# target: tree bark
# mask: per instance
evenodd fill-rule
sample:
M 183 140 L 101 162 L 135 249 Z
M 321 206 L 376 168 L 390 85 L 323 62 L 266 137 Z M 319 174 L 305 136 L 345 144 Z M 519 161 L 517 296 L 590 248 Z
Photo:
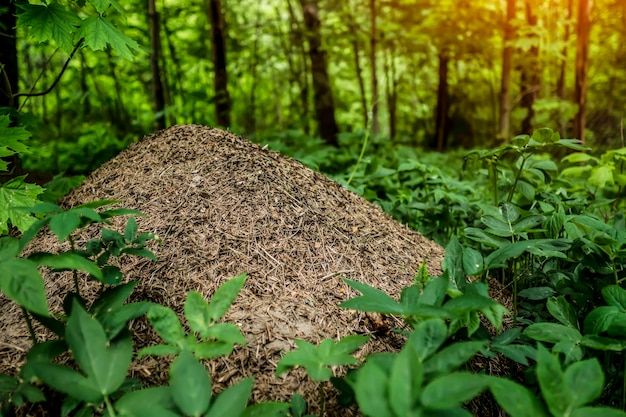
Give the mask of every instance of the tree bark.
M 166 128 L 165 117 L 165 97 L 160 68 L 161 46 L 160 31 L 159 26 L 160 22 L 159 15 L 156 9 L 155 0 L 148 0 L 148 17 L 150 29 L 150 41 L 151 47 L 150 62 L 152 81 L 152 91 L 153 107 L 155 114 L 155 128 L 159 130 Z
M 16 22 L 16 7 L 14 1 L 5 1 L 2 5 L 6 8 L 0 18 L 0 28 L 4 28 L 0 34 L 0 107 L 18 107 L 17 99 L 11 96 L 18 92 L 18 57 L 17 53 Z
M 371 77 L 372 101 L 371 110 L 372 108 L 372 131 L 373 135 L 378 135 L 380 132 L 380 127 L 378 107 L 379 101 L 377 70 L 377 56 L 376 52 L 377 42 L 377 26 L 376 17 L 377 13 L 376 0 L 370 0 L 369 3 L 371 24 L 370 43 L 370 55 Z
M 221 0 L 207 0 L 207 13 L 209 18 L 211 29 L 212 57 L 214 68 L 214 99 L 217 125 L 223 127 L 229 127 L 231 123 L 230 119 L 231 101 L 228 89 L 228 83 L 226 53 L 226 23 L 224 18 Z
M 319 8 L 316 0 L 300 0 L 303 11 L 304 23 L 306 30 L 305 35 L 308 41 L 309 47 L 309 54 L 314 93 L 314 104 L 318 123 L 318 127 L 321 138 L 325 140 L 328 144 L 338 146 L 337 135 L 339 130 L 335 118 L 335 110 L 333 96 L 327 69 L 326 54 L 322 47 L 320 28 L 321 24 L 319 17 Z
M 526 115 L 521 124 L 521 133 L 530 134 L 533 127 L 534 109 L 534 105 L 535 101 L 538 96 L 540 88 L 539 48 L 538 43 L 538 39 L 535 39 L 535 43 L 530 49 L 525 64 L 522 69 L 521 83 L 522 87 L 522 91 L 521 106 L 527 109 Z M 534 0 L 526 0 L 525 6 L 526 10 L 526 17 L 527 23 L 531 28 L 537 25 L 537 16 L 533 6 Z M 537 36 L 533 35 L 534 38 Z
M 300 124 L 305 134 L 309 135 L 311 130 L 310 127 L 310 120 L 309 115 L 310 111 L 309 98 L 309 74 L 310 72 L 307 61 L 307 52 L 304 43 L 304 35 L 299 21 L 290 0 L 287 0 L 287 4 L 290 18 L 290 37 L 293 44 L 299 46 L 299 50 L 300 58 L 293 65 L 294 70 L 293 77 L 294 81 L 298 84 L 300 107 Z M 290 64 L 293 60 L 289 59 Z
M 449 100 L 448 83 L 448 70 L 449 58 L 446 52 L 440 52 L 439 57 L 439 66 L 438 73 L 439 79 L 437 96 L 436 119 L 436 143 L 438 152 L 443 152 L 446 148 L 449 128 L 448 119 Z
M 586 108 L 586 96 L 588 72 L 588 60 L 589 46 L 590 24 L 589 16 L 590 12 L 590 0 L 579 0 L 578 9 L 577 38 L 576 67 L 575 101 L 578 106 L 578 110 L 574 120 L 574 137 L 580 139 L 584 144 L 585 140 Z
M 510 43 L 514 36 L 514 31 L 513 22 L 516 12 L 516 0 L 507 0 L 507 5 L 506 18 L 504 26 L 502 66 L 501 86 L 500 97 L 500 107 L 499 130 L 498 137 L 500 141 L 508 141 L 510 134 L 510 116 L 511 112 L 510 93 L 511 62 L 513 49 Z
M 565 26 L 565 31 L 563 40 L 564 42 L 564 46 L 562 50 L 562 57 L 560 65 L 560 70 L 556 88 L 557 96 L 562 100 L 566 100 L 566 85 L 565 81 L 566 75 L 568 51 L 568 46 L 570 35 L 570 24 L 573 12 L 573 0 L 568 0 L 568 5 L 567 22 Z M 562 137 L 566 137 L 566 130 L 567 122 L 562 116 L 559 121 L 560 129 L 560 133 Z
M 385 62 L 385 77 L 387 81 L 386 86 L 386 91 L 389 122 L 389 137 L 391 141 L 396 137 L 397 131 L 397 118 L 396 114 L 397 106 L 397 87 L 396 70 L 394 60 L 393 51 L 388 48 L 387 58 Z
M 351 33 L 351 38 L 350 42 L 351 44 L 355 69 L 355 74 L 358 82 L 360 95 L 364 127 L 368 127 L 369 118 L 368 113 L 366 92 L 364 84 L 363 73 L 360 61 L 360 54 L 358 30 L 359 30 L 353 15 L 350 12 L 347 17 L 349 21 L 349 29 Z

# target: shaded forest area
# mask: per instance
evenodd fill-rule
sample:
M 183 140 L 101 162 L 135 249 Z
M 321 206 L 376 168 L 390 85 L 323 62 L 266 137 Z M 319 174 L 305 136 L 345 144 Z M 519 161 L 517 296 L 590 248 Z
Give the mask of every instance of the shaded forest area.
M 410 0 L 349 0 L 345 1 L 285 0 L 254 1 L 250 0 L 171 0 L 124 3 L 124 11 L 117 3 L 97 13 L 122 31 L 117 39 L 121 52 L 111 52 L 106 42 L 88 38 L 96 52 L 83 48 L 86 38 L 59 35 L 72 32 L 71 12 L 79 10 L 78 2 L 51 2 L 40 7 L 37 13 L 5 0 L 1 9 L 0 60 L 3 70 L 0 106 L 17 107 L 33 117 L 29 124 L 37 126 L 37 151 L 26 162 L 34 170 L 87 172 L 145 133 L 174 124 L 195 123 L 224 127 L 246 135 L 291 131 L 322 137 L 327 143 L 337 144 L 338 134 L 368 130 L 402 144 L 440 150 L 494 145 L 538 127 L 550 127 L 565 137 L 577 137 L 598 149 L 622 146 L 626 88 L 626 0 L 505 0 L 500 1 Z M 55 15 L 62 20 L 43 20 Z

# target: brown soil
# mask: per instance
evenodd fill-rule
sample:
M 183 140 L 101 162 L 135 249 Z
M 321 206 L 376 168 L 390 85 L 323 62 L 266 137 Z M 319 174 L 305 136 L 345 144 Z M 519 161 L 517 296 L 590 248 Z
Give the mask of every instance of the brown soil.
M 402 288 L 410 284 L 420 264 L 425 261 L 431 274 L 439 275 L 443 248 L 388 217 L 381 209 L 329 179 L 294 160 L 251 143 L 245 139 L 223 131 L 194 125 L 174 127 L 143 139 L 95 171 L 80 187 L 65 198 L 63 205 L 70 206 L 99 199 L 122 200 L 121 206 L 141 210 L 147 217 L 138 219 L 140 230 L 155 232 L 162 240 L 162 246 L 151 246 L 159 262 L 128 258 L 121 264 L 128 279 L 140 280 L 135 294 L 166 305 L 181 313 L 187 291 L 196 290 L 210 298 L 217 287 L 229 278 L 243 272 L 249 273 L 246 285 L 224 319 L 240 326 L 248 345 L 236 348 L 232 355 L 209 361 L 208 365 L 217 392 L 249 375 L 256 375 L 253 401 L 288 400 L 294 392 L 300 392 L 311 406 L 310 412 L 316 412 L 317 388 L 300 369 L 279 377 L 274 376 L 276 365 L 284 353 L 294 348 L 294 338 L 316 343 L 325 338 L 337 338 L 351 334 L 372 334 L 372 340 L 358 353 L 361 357 L 373 352 L 396 349 L 401 341 L 393 336 L 375 331 L 373 322 L 364 314 L 339 308 L 338 303 L 358 295 L 341 280 L 345 277 L 367 283 L 397 298 Z M 3 317 L 0 335 L 1 372 L 16 373 L 30 344 L 19 311 L 12 303 L 0 297 L 0 311 Z M 133 367 L 133 374 L 150 383 L 166 380 L 169 361 L 161 358 L 146 358 Z M 58 309 L 71 281 L 66 274 L 47 275 L 47 288 L 53 310 Z M 134 324 L 136 346 L 141 347 L 160 342 L 143 319 Z M 37 250 L 55 251 L 60 247 L 53 236 L 43 235 L 37 242 Z M 330 404 L 329 415 L 340 415 L 336 407 Z M 88 230 L 81 239 L 86 239 L 95 232 Z M 114 225 L 122 231 L 122 221 Z

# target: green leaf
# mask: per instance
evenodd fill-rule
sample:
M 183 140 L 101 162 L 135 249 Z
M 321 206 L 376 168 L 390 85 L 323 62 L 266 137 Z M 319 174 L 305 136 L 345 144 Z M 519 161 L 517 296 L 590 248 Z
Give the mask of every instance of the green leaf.
M 617 285 L 611 285 L 603 287 L 601 291 L 604 299 L 609 306 L 614 306 L 620 309 L 621 312 L 626 312 L 626 291 Z
M 380 388 L 387 386 L 388 377 L 384 371 L 376 362 L 367 361 L 357 372 L 356 380 L 354 387 L 355 395 L 361 411 L 365 416 L 386 417 L 394 417 L 389 407 L 385 389 Z
M 134 241 L 133 240 L 137 234 L 138 228 L 137 223 L 134 217 L 130 217 L 127 222 L 125 229 L 124 239 L 128 242 Z
M 11 237 L 5 236 L 0 238 L 0 263 L 9 260 L 18 256 L 20 252 L 20 242 L 18 239 Z
M 73 211 L 71 209 L 70 211 L 62 212 L 58 214 L 52 216 L 49 223 L 50 230 L 55 234 L 60 242 L 61 242 L 68 238 L 71 234 L 73 232 L 79 228 L 81 221 L 80 216 Z
M 173 399 L 180 410 L 186 415 L 197 417 L 207 411 L 211 400 L 211 381 L 208 373 L 204 366 L 188 351 L 183 350 L 177 358 L 173 361 L 170 371 L 170 385 Z
M 537 301 L 546 299 L 554 295 L 555 291 L 549 287 L 530 287 L 532 288 L 527 288 L 518 292 L 519 297 Z
M 284 417 L 289 409 L 289 404 L 285 403 L 273 402 L 266 402 L 262 403 L 259 403 L 245 409 L 241 416 L 242 417 Z
M 42 278 L 37 268 L 37 264 L 29 260 L 21 258 L 15 258 L 0 263 L 0 288 L 5 294 L 9 298 L 16 302 L 21 306 L 30 311 L 48 317 L 48 307 L 44 283 Z
M 356 290 L 362 293 L 363 295 L 346 301 L 339 304 L 340 307 L 350 309 L 367 312 L 377 312 L 387 314 L 403 314 L 405 310 L 402 305 L 394 300 L 384 292 L 370 286 L 366 284 L 343 278 L 344 282 Z
M 480 221 L 490 229 L 488 231 L 493 234 L 500 237 L 509 237 L 513 235 L 513 231 L 509 223 L 499 218 L 490 215 L 486 215 L 481 217 Z
M 418 324 L 415 329 L 410 335 L 405 345 L 405 349 L 412 349 L 416 355 L 418 360 L 422 362 L 436 352 L 443 344 L 447 338 L 448 330 L 444 322 L 440 319 L 429 319 Z
M 613 171 L 609 165 L 600 165 L 593 168 L 590 175 L 588 179 L 588 183 L 593 186 L 596 186 L 600 188 L 605 188 L 607 184 L 614 184 Z
M 482 254 L 478 251 L 470 247 L 464 249 L 463 256 L 463 267 L 467 276 L 477 276 L 483 271 L 484 267 L 484 260 Z
M 229 355 L 233 351 L 234 347 L 233 343 L 214 341 L 207 341 L 209 342 L 196 343 L 195 346 L 189 347 L 199 359 L 209 359 L 221 356 Z
M 176 346 L 163 344 L 158 344 L 160 345 L 149 346 L 143 349 L 138 353 L 137 357 L 139 358 L 145 356 L 151 355 L 158 356 L 165 356 L 176 355 L 182 350 Z
M 232 344 L 236 344 L 245 345 L 246 341 L 239 327 L 231 323 L 218 323 L 211 326 L 203 332 L 200 333 L 200 337 L 208 339 L 215 339 L 215 340 Z
M 102 402 L 102 394 L 95 380 L 88 378 L 69 368 L 60 365 L 41 362 L 32 365 L 37 376 L 48 385 L 81 401 L 97 403 Z
M 593 335 L 585 335 L 581 341 L 581 345 L 593 349 L 605 351 L 622 351 L 626 349 L 625 344 L 615 339 Z
M 410 415 L 413 408 L 418 402 L 423 380 L 423 366 L 421 362 L 417 357 L 413 349 L 404 349 L 395 356 L 389 379 L 389 404 L 396 416 L 406 416 Z
M 228 280 L 217 289 L 210 302 L 208 308 L 209 319 L 213 321 L 219 320 L 226 312 L 239 293 L 245 282 L 247 274 L 244 273 Z
M 464 294 L 446 302 L 443 307 L 448 310 L 452 311 L 459 314 L 471 311 L 474 311 L 492 307 L 498 304 L 497 302 L 487 297 L 475 294 Z
M 534 323 L 526 328 L 524 331 L 524 335 L 538 341 L 553 343 L 557 343 L 563 341 L 568 341 L 576 343 L 579 343 L 582 338 L 581 332 L 569 326 L 553 323 Z
M 427 282 L 422 294 L 418 297 L 417 302 L 418 305 L 426 305 L 438 307 L 441 305 L 446 296 L 450 282 L 448 278 L 443 276 L 431 280 Z M 410 308 L 407 304 L 407 310 Z M 417 288 L 418 292 L 419 288 Z
M 544 348 L 543 346 L 539 345 L 537 355 L 537 375 L 539 384 L 544 398 L 551 413 L 556 416 L 566 415 L 574 401 L 573 395 L 569 390 L 565 380 L 565 376 L 561 368 L 557 357 Z
M 28 259 L 35 261 L 40 265 L 62 270 L 77 270 L 87 272 L 100 280 L 102 277 L 102 272 L 96 264 L 88 259 L 74 253 L 65 252 L 67 253 L 49 254 L 51 253 L 38 253 L 31 255 Z
M 489 387 L 498 404 L 512 417 L 546 417 L 547 415 L 544 409 L 534 395 L 526 388 L 512 381 L 503 378 L 491 377 Z
M 171 395 L 171 389 L 167 386 L 161 387 L 155 387 L 131 392 L 126 394 L 115 403 L 114 407 L 121 416 L 134 417 L 180 417 L 176 411 L 176 407 Z
M 571 305 L 567 301 L 563 296 L 549 298 L 547 302 L 547 308 L 551 315 L 556 319 L 562 324 L 573 328 L 578 330 L 579 328 L 578 319 L 576 313 Z
M 21 3 L 20 8 L 24 11 L 18 15 L 18 27 L 29 28 L 28 33 L 38 43 L 47 42 L 52 38 L 65 52 L 69 53 L 74 48 L 73 35 L 81 21 L 80 17 L 74 13 L 68 11 L 55 0 L 47 5 L 38 5 Z
M 190 291 L 187 296 L 184 306 L 184 314 L 189 324 L 189 327 L 194 331 L 201 334 L 209 329 L 213 321 L 210 316 L 209 306 L 200 292 Z
M 600 396 L 604 387 L 604 374 L 597 358 L 574 363 L 567 368 L 564 374 L 564 380 L 568 391 L 572 393 L 573 402 L 573 406 L 578 407 L 592 402 Z
M 71 314 L 66 329 L 66 340 L 78 365 L 87 375 L 89 379 L 102 395 L 109 395 L 116 391 L 125 380 L 132 358 L 132 337 L 128 331 L 112 341 L 108 341 L 103 328 L 97 320 L 89 316 L 78 302 L 74 301 Z
M 614 319 L 624 313 L 621 313 L 620 307 L 612 306 L 601 306 L 588 313 L 584 320 L 583 330 L 585 334 L 599 334 L 607 331 L 610 327 Z
M 626 417 L 626 412 L 614 408 L 604 407 L 583 407 L 572 411 L 571 417 Z
M 176 314 L 169 308 L 159 305 L 153 305 L 150 309 L 147 314 L 148 319 L 159 336 L 167 343 L 180 347 L 184 346 L 185 340 L 185 332 Z
M 209 412 L 203 417 L 219 417 L 223 416 L 238 417 L 242 414 L 245 409 L 252 391 L 252 389 L 254 378 L 250 377 L 243 380 L 235 385 L 230 387 L 218 395 L 211 406 Z
M 25 183 L 24 180 L 25 176 L 21 176 L 10 180 L 0 186 L 0 234 L 5 234 L 9 232 L 8 223 L 16 227 L 22 232 L 26 231 L 35 223 L 36 219 L 31 214 L 19 209 L 23 207 L 34 207 L 38 202 L 37 196 L 43 192 L 43 189 L 37 185 Z
M 421 396 L 421 402 L 426 407 L 437 410 L 445 410 L 459 405 L 472 399 L 485 389 L 489 383 L 489 377 L 485 375 L 472 374 L 467 372 L 453 372 L 436 378 L 425 387 Z
M 477 353 L 486 345 L 487 341 L 473 341 L 469 342 L 458 342 L 446 347 L 438 352 L 424 363 L 424 370 L 427 377 L 433 377 L 449 373 L 455 370 L 466 362 Z
M 78 36 L 85 39 L 85 45 L 96 51 L 104 50 L 108 44 L 125 59 L 132 61 L 134 57 L 132 50 L 141 53 L 141 49 L 137 43 L 123 34 L 112 24 L 107 20 L 101 16 L 97 17 L 92 16 L 84 20 L 78 32 Z

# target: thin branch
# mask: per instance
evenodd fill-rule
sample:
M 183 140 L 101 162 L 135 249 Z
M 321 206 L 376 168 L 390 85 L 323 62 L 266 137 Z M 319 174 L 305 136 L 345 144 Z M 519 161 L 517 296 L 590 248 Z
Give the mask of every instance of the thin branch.
M 15 39 L 16 37 L 15 35 L 11 35 L 3 32 L 0 32 L 0 37 L 10 38 L 11 39 Z
M 24 97 L 29 97 L 42 96 L 47 94 L 51 92 L 58 83 L 59 82 L 73 57 L 83 43 L 85 38 L 82 38 L 76 45 L 70 54 L 70 55 L 63 66 L 60 72 L 55 79 L 51 85 L 45 90 L 40 92 L 34 93 L 31 92 L 27 93 L 17 93 L 12 95 L 13 98 Z

